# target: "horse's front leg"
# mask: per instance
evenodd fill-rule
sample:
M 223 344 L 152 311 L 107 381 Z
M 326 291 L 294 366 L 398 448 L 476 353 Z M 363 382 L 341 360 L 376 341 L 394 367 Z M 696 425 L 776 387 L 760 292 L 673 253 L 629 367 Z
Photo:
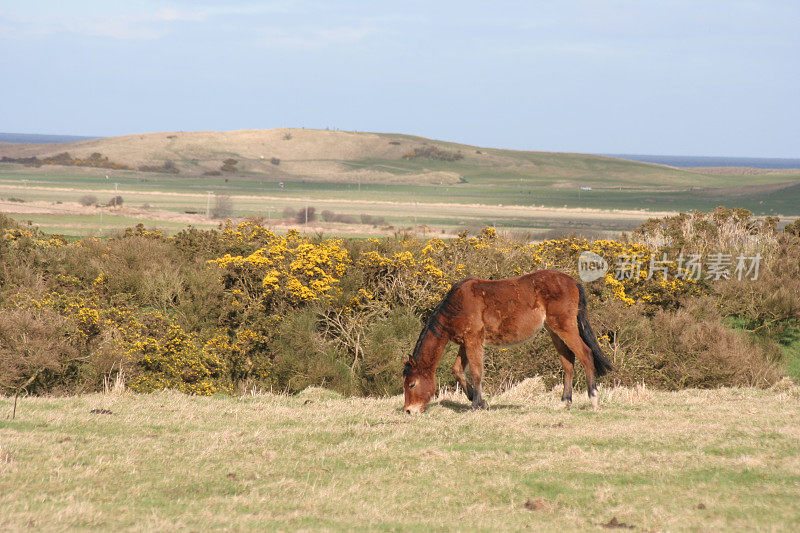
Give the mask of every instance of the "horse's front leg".
M 459 384 L 464 391 L 469 400 L 472 401 L 474 397 L 474 391 L 471 385 L 467 382 L 464 371 L 468 364 L 467 354 L 464 345 L 460 345 L 459 351 L 452 368 L 452 371 Z
M 470 342 L 465 342 L 465 350 L 469 368 L 473 391 L 472 402 L 472 409 L 489 409 L 488 403 L 482 397 L 482 389 L 481 385 L 483 370 L 483 342 L 478 340 Z

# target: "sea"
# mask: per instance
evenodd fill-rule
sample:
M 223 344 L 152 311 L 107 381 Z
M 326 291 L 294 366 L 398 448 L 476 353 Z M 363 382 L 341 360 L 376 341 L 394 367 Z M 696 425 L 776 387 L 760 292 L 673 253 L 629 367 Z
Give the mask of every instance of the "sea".
M 4 133 L 0 132 L 0 142 L 9 143 L 65 143 L 93 139 L 98 137 L 83 136 L 65 135 L 31 134 L 9 133 Z
M 769 169 L 800 169 L 800 158 L 761 158 L 739 157 L 697 156 L 659 155 L 605 154 L 599 154 L 617 158 L 659 164 L 677 167 L 743 167 Z

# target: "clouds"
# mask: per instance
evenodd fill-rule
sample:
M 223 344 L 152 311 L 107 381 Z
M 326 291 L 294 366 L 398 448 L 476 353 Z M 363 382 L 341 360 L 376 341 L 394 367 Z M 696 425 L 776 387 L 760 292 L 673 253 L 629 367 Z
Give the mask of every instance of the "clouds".
M 0 9 L 0 66 L 7 83 L 0 85 L 0 102 L 15 102 L 14 109 L 1 109 L 6 130 L 105 135 L 158 130 L 301 126 L 409 132 L 485 145 L 577 151 L 797 156 L 800 79 L 800 4 L 786 1 L 578 0 L 569 2 L 493 0 L 373 2 L 368 0 L 182 1 L 130 0 L 126 2 L 28 0 Z
M 251 44 L 302 50 L 318 49 L 330 45 L 345 45 L 358 43 L 379 32 L 374 21 L 363 17 L 348 17 L 341 14 L 320 18 L 321 13 L 329 10 L 328 6 L 295 1 L 214 4 L 190 3 L 184 7 L 160 7 L 158 3 L 132 4 L 131 8 L 122 11 L 104 5 L 90 6 L 80 9 L 57 12 L 58 8 L 54 5 L 52 10 L 28 10 L 23 7 L 14 11 L 0 11 L 0 36 L 16 39 L 33 39 L 62 34 L 70 34 L 81 37 L 98 37 L 119 40 L 154 40 L 186 33 L 203 32 L 208 34 L 227 35 L 238 41 L 248 40 Z
M 170 9 L 149 13 L 126 14 L 94 13 L 77 14 L 73 13 L 53 14 L 0 13 L 0 36 L 18 39 L 33 39 L 62 34 L 90 37 L 101 37 L 122 40 L 149 40 L 158 39 L 168 34 L 171 30 L 170 26 L 176 22 L 203 21 L 203 16 L 198 13 L 181 12 Z
M 259 29 L 254 43 L 265 47 L 287 49 L 301 51 L 311 51 L 330 46 L 341 45 L 352 45 L 363 42 L 370 36 L 379 33 L 378 28 L 365 26 L 356 27 L 348 26 L 342 26 L 335 28 L 296 28 L 289 30 L 278 27 L 267 27 Z

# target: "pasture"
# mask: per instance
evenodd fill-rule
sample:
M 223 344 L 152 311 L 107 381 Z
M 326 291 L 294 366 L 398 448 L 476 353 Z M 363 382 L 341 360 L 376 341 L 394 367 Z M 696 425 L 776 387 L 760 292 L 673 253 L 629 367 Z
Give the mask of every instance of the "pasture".
M 294 222 L 282 220 L 285 208 L 300 209 L 309 206 L 316 208 L 317 222 L 304 226 L 306 230 L 343 235 L 388 235 L 401 228 L 442 235 L 454 235 L 460 231 L 490 225 L 507 231 L 524 232 L 535 237 L 581 233 L 597 237 L 617 235 L 621 231 L 630 231 L 650 217 L 732 204 L 748 208 L 758 214 L 780 214 L 787 221 L 800 214 L 800 186 L 795 175 L 780 175 L 713 177 L 718 187 L 700 190 L 690 187 L 659 188 L 647 185 L 596 186 L 592 191 L 581 191 L 530 181 L 491 179 L 456 185 L 348 183 L 309 181 L 284 182 L 253 175 L 221 177 L 177 176 L 97 169 L 55 168 L 36 169 L 6 164 L 0 166 L 0 211 L 41 226 L 44 231 L 75 237 L 101 236 L 140 222 L 171 234 L 188 225 L 213 228 L 220 221 L 206 218 L 206 208 L 215 206 L 207 191 L 232 197 L 233 217 L 262 217 L 267 224 L 289 226 Z M 85 195 L 94 195 L 102 203 L 119 193 L 125 200 L 122 208 L 83 207 L 77 202 Z M 325 210 L 355 218 L 355 223 L 325 223 L 319 216 Z M 382 217 L 383 224 L 362 224 L 359 216 Z
M 405 135 L 285 129 L 224 132 L 163 132 L 58 144 L 0 144 L 0 156 L 45 158 L 66 152 L 84 161 L 97 153 L 129 169 L 50 165 L 35 167 L 8 162 L 0 164 L 0 212 L 21 214 L 47 231 L 77 237 L 110 234 L 127 218 L 171 232 L 190 224 L 201 227 L 208 225 L 209 192 L 232 197 L 232 217 L 263 217 L 273 224 L 286 210 L 314 207 L 319 215 L 324 210 L 356 219 L 349 223 L 316 223 L 305 227 L 311 231 L 344 235 L 388 235 L 399 229 L 450 236 L 466 229 L 489 225 L 539 238 L 554 234 L 582 233 L 605 238 L 634 228 L 649 217 L 735 205 L 759 215 L 797 216 L 800 203 L 800 173 L 796 170 L 720 169 L 682 169 L 587 154 L 516 151 L 478 147 Z M 122 210 L 84 209 L 77 213 L 78 200 L 90 193 L 102 204 L 118 193 L 126 200 Z M 422 149 L 434 151 L 429 156 L 408 158 L 409 154 Z M 176 173 L 131 170 L 161 168 L 166 164 Z M 227 171 L 220 171 L 222 163 L 229 160 L 237 162 Z M 361 221 L 361 215 L 380 219 L 378 223 Z
M 168 391 L 143 395 L 125 392 L 68 397 L 28 397 L 20 400 L 15 421 L 9 419 L 13 399 L 0 397 L 0 530 L 124 529 L 231 529 L 468 530 L 489 531 L 530 528 L 584 531 L 625 524 L 639 530 L 752 530 L 795 531 L 800 523 L 800 388 L 785 380 L 771 389 L 735 388 L 665 392 L 640 388 L 601 388 L 601 410 L 589 410 L 585 394 L 579 395 L 571 411 L 557 410 L 561 389 L 547 390 L 539 379 L 530 379 L 490 399 L 490 411 L 469 412 L 464 395 L 441 394 L 423 415 L 412 417 L 401 413 L 402 398 L 349 398 L 315 387 L 292 396 L 265 393 L 233 397 L 196 397 Z

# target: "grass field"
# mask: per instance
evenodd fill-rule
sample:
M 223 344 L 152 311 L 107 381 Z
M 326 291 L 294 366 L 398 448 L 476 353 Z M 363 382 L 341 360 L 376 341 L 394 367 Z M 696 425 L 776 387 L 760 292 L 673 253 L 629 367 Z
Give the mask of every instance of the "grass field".
M 731 176 L 727 186 L 703 191 L 671 188 L 667 190 L 645 187 L 596 188 L 591 191 L 578 191 L 535 184 L 505 183 L 501 180 L 455 185 L 367 184 L 319 182 L 284 182 L 283 189 L 277 181 L 251 175 L 231 176 L 227 178 L 165 176 L 119 170 L 107 180 L 104 173 L 93 169 L 32 169 L 15 165 L 1 165 L 0 170 L 0 211 L 42 226 L 45 231 L 75 236 L 100 235 L 109 230 L 140 222 L 172 232 L 191 224 L 201 227 L 216 224 L 203 217 L 210 202 L 208 191 L 232 196 L 235 216 L 260 216 L 276 221 L 287 206 L 296 209 L 312 205 L 320 214 L 324 209 L 358 218 L 361 214 L 386 218 L 384 226 L 396 228 L 426 226 L 436 233 L 455 233 L 468 227 L 495 226 L 499 228 L 542 234 L 554 229 L 563 233 L 593 231 L 597 236 L 610 235 L 634 228 L 648 217 L 695 209 L 711 209 L 718 205 L 746 207 L 758 214 L 797 215 L 800 202 L 800 184 L 790 186 L 767 182 L 776 176 Z M 118 193 L 125 199 L 124 211 L 92 209 L 76 212 L 77 202 L 85 194 L 93 194 L 103 203 Z M 311 227 L 310 231 L 347 234 L 359 233 L 368 234 L 381 233 L 379 228 L 337 225 L 325 227 Z M 736 187 L 744 179 L 766 181 L 762 186 Z M 147 213 L 130 211 L 146 205 L 151 210 Z M 100 221 L 100 211 L 104 211 L 104 221 Z
M 50 166 L 36 168 L 0 163 L 0 198 L 39 202 L 76 202 L 83 194 L 95 194 L 102 203 L 119 191 L 128 206 L 150 205 L 153 209 L 182 214 L 187 211 L 205 213 L 209 191 L 234 197 L 234 216 L 278 217 L 285 207 L 300 208 L 308 206 L 357 217 L 362 214 L 385 217 L 387 227 L 423 227 L 450 234 L 472 226 L 492 225 L 507 229 L 543 234 L 551 230 L 565 232 L 595 230 L 604 235 L 632 229 L 653 213 L 714 209 L 718 205 L 747 208 L 759 215 L 800 216 L 800 172 L 758 171 L 748 174 L 717 169 L 708 173 L 585 154 L 514 151 L 471 146 L 404 135 L 302 130 L 250 130 L 235 132 L 164 132 L 52 145 L 0 145 L 0 155 L 41 157 L 63 151 L 84 157 L 95 151 L 134 167 L 144 163 L 158 166 L 168 161 L 180 169 L 180 174 Z M 40 218 L 40 214 L 59 214 L 56 204 L 48 212 L 30 212 L 26 218 L 50 231 L 75 236 L 102 234 L 103 230 L 88 213 L 76 219 Z M 403 154 L 426 144 L 464 156 L 460 160 L 404 159 Z M 238 171 L 217 176 L 202 176 L 203 171 L 217 169 L 227 156 L 239 161 Z M 377 228 L 330 227 L 312 229 L 343 234 L 381 233 Z M 638 210 L 636 218 L 616 216 L 613 210 Z M 561 217 L 539 213 L 537 209 L 562 209 Z M 153 225 L 157 217 L 140 215 L 137 220 Z M 585 210 L 604 212 L 601 217 L 586 216 Z M 174 231 L 174 225 L 163 217 L 166 231 Z M 282 161 L 277 166 L 268 162 L 272 156 Z M 508 207 L 532 209 L 521 212 Z
M 13 400 L 0 397 L 0 530 L 129 529 L 236 529 L 463 530 L 489 531 L 515 529 L 602 530 L 604 525 L 625 524 L 640 530 L 751 530 L 796 531 L 800 524 L 800 388 L 784 382 L 775 390 L 729 389 L 670 392 L 617 388 L 602 390 L 600 412 L 590 411 L 584 397 L 569 411 L 557 411 L 560 390 L 546 391 L 538 380 L 528 380 L 490 401 L 491 411 L 467 412 L 465 399 L 451 394 L 440 396 L 426 414 L 414 418 L 401 414 L 402 398 L 343 398 L 322 389 L 309 389 L 296 396 L 261 394 L 242 397 L 192 397 L 170 392 L 142 395 L 128 393 L 59 398 L 23 398 L 15 420 L 8 420 Z

